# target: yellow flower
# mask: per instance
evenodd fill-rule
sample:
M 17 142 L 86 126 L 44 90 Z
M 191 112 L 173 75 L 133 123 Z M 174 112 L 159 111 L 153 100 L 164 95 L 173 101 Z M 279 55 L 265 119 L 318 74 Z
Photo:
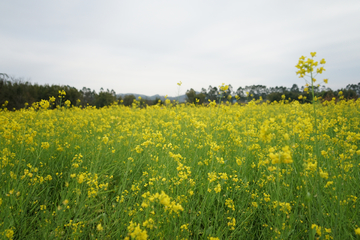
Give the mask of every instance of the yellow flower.
M 224 83 L 221 87 L 220 85 L 220 89 L 223 91 L 229 90 L 228 89 L 228 85 L 224 85 Z
M 215 192 L 217 193 L 221 192 L 221 186 L 219 183 L 214 189 Z
M 15 232 L 11 229 L 6 229 L 5 232 L 5 236 L 9 239 L 13 239 L 14 233 Z
M 102 142 L 105 144 L 107 144 L 109 140 L 109 139 L 106 135 L 102 138 Z
M 41 144 L 41 148 L 46 149 L 48 149 L 50 146 L 51 145 L 47 142 L 42 142 Z
M 83 174 L 78 175 L 78 183 L 80 184 L 84 182 L 86 175 L 85 173 L 81 173 Z
M 137 225 L 133 230 L 131 234 L 130 232 L 130 235 L 132 239 L 141 240 L 146 240 L 148 238 L 147 231 L 145 230 L 141 230 L 139 225 Z
M 234 218 L 228 217 L 226 218 L 230 220 L 227 224 L 230 228 L 230 230 L 235 230 L 236 223 L 236 219 Z
M 328 79 L 324 79 L 323 81 L 327 84 L 328 83 Z
M 71 102 L 70 100 L 66 100 L 65 103 L 65 104 L 68 108 L 69 106 L 70 108 Z
M 314 57 L 316 56 L 316 52 L 310 52 L 311 56 Z
M 181 231 L 188 230 L 188 228 L 189 224 L 184 224 L 180 227 Z
M 360 228 L 356 228 L 358 229 L 355 229 L 355 233 L 356 235 L 360 235 Z
M 104 229 L 101 224 L 100 222 L 97 226 L 97 230 L 99 231 L 103 231 Z
M 166 194 L 165 193 L 163 190 L 159 196 L 160 203 L 164 205 L 165 206 L 170 206 L 170 197 Z
M 320 237 L 322 233 L 321 231 L 321 227 L 320 227 L 316 224 L 312 224 L 311 228 L 314 229 L 315 228 L 316 232 Z
M 320 61 L 320 64 L 325 64 L 326 62 L 324 58 Z

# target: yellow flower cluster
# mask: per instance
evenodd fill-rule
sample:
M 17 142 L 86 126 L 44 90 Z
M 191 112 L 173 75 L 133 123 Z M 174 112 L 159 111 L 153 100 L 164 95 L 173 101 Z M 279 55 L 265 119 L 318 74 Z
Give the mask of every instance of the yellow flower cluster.
M 157 201 L 162 205 L 164 206 L 165 211 L 169 211 L 170 215 L 173 212 L 178 213 L 184 210 L 181 204 L 175 202 L 177 201 L 172 201 L 170 197 L 163 191 L 161 191 L 161 193 L 150 194 L 149 192 L 144 193 L 142 196 L 145 199 L 141 205 L 141 206 L 145 208 L 149 207 L 151 202 Z
M 279 151 L 274 153 L 274 148 L 270 148 L 269 151 L 269 156 L 272 162 L 272 164 L 284 163 L 288 164 L 293 162 L 291 155 L 291 152 L 289 146 L 286 146 L 282 148 L 282 151 Z

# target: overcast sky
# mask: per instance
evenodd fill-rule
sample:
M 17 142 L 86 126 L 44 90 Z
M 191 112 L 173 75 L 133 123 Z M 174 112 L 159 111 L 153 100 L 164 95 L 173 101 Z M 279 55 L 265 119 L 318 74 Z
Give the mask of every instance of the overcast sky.
M 300 56 L 310 56 L 310 52 L 317 51 L 317 60 L 326 59 L 325 72 L 316 79 L 329 78 L 328 88 L 336 89 L 360 82 L 360 0 L 295 1 L 283 0 L 238 1 L 154 0 L 132 1 L 110 0 L 103 1 L 87 0 L 64 0 L 60 1 L 38 0 L 1 0 L 0 7 L 0 72 L 35 83 L 69 85 L 80 89 L 85 86 L 98 92 L 100 88 L 113 89 L 118 93 L 135 93 L 149 95 L 155 94 L 176 96 L 178 92 L 176 83 L 183 81 L 179 94 L 184 94 L 188 89 L 193 88 L 198 91 L 211 85 L 231 84 L 235 90 L 241 86 L 260 84 L 268 87 L 281 86 L 291 87 L 295 83 L 301 86 L 306 82 L 296 76 L 296 65 Z

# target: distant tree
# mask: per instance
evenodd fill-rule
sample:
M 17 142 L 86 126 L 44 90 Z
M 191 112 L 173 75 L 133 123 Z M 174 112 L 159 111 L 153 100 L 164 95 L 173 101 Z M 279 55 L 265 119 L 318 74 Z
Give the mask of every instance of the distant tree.
M 293 85 L 290 90 L 290 92 L 296 93 L 300 93 L 300 90 L 297 84 L 293 84 Z
M 355 92 L 358 97 L 360 94 L 360 82 L 357 84 L 349 84 L 346 86 L 346 90 L 351 90 Z
M 158 97 L 156 97 L 154 101 L 153 99 L 152 105 L 154 105 L 158 104 L 163 105 L 163 101 Z
M 207 95 L 207 91 L 204 87 L 203 89 L 202 87 L 201 92 L 202 93 L 206 96 Z
M 109 89 L 106 90 L 108 91 L 104 91 L 103 88 L 101 88 L 99 94 L 98 93 L 95 97 L 95 103 L 96 107 L 100 108 L 102 107 L 111 105 L 112 103 L 116 101 L 116 94 L 114 90 L 109 91 Z
M 203 104 L 205 102 L 206 94 L 202 92 L 198 93 L 197 92 L 195 99 L 197 100 L 195 100 L 197 104 Z
M 346 89 L 341 89 L 337 91 L 337 95 L 339 95 L 339 91 L 341 91 L 344 93 L 342 94 L 345 99 L 357 99 L 358 97 L 358 96 L 355 90 L 351 89 L 344 88 Z
M 185 100 L 189 103 L 203 104 L 205 102 L 206 94 L 206 90 L 204 94 L 204 89 L 202 89 L 202 92 L 198 93 L 192 88 L 189 90 L 187 90 L 186 95 L 187 99 Z
M 240 86 L 236 91 L 235 94 L 236 95 L 239 97 L 244 99 L 246 96 L 245 89 L 244 88 Z
M 191 103 L 195 103 L 196 96 L 196 92 L 192 87 L 189 91 L 188 89 L 186 93 L 187 101 L 187 102 Z
M 132 94 L 128 95 L 125 95 L 123 101 L 124 106 L 131 106 L 134 100 L 136 99 L 134 95 Z
M 217 100 L 219 93 L 219 91 L 217 87 L 213 87 L 210 85 L 208 89 L 207 96 L 206 94 L 206 99 L 204 100 L 209 100 L 214 101 L 212 100 Z
M 333 97 L 335 97 L 335 93 L 329 88 L 323 88 L 319 95 L 323 100 L 327 100 L 328 101 L 332 100 Z
M 87 104 L 91 105 L 95 105 L 96 95 L 97 95 L 95 91 L 93 90 L 92 92 L 90 88 L 83 87 L 83 89 L 79 92 L 82 94 L 81 103 L 82 101 L 83 105 L 87 105 Z

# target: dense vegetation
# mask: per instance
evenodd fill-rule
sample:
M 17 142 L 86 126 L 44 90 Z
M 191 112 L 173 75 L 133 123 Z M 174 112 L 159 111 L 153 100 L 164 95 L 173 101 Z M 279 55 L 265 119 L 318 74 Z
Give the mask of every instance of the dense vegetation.
M 10 110 L 18 110 L 22 108 L 27 104 L 31 106 L 34 103 L 43 100 L 49 100 L 50 97 L 59 95 L 59 91 L 65 90 L 66 94 L 65 99 L 70 101 L 72 105 L 79 106 L 95 106 L 99 108 L 113 104 L 115 101 L 126 106 L 131 106 L 135 98 L 132 94 L 126 95 L 122 98 L 117 96 L 114 90 L 105 90 L 101 88 L 98 93 L 94 90 L 84 87 L 80 90 L 70 86 L 52 85 L 45 85 L 33 84 L 29 82 L 7 76 L 6 74 L 0 74 L 0 104 L 7 102 L 7 108 Z M 227 90 L 222 92 L 222 100 L 226 101 L 242 103 L 247 102 L 253 99 L 258 100 L 259 98 L 272 102 L 281 100 L 283 95 L 287 99 L 297 99 L 301 94 L 308 97 L 300 102 L 312 102 L 312 95 L 304 91 L 304 85 L 300 89 L 295 83 L 291 88 L 281 87 L 272 87 L 268 88 L 262 85 L 252 85 L 238 88 L 235 92 L 230 84 Z M 342 91 L 343 95 L 346 99 L 356 99 L 360 94 L 360 83 L 356 84 L 349 84 L 345 88 L 334 91 L 330 88 L 314 86 L 315 95 L 323 99 L 330 100 L 334 97 L 338 98 L 339 91 Z M 220 88 L 209 85 L 208 89 L 202 88 L 201 92 L 197 92 L 192 88 L 186 91 L 187 102 L 190 103 L 202 104 L 211 101 L 217 100 L 220 93 Z M 139 100 L 142 106 L 151 105 L 156 105 L 159 101 L 163 103 L 162 99 L 158 98 L 153 100 L 147 99 L 143 99 Z M 54 108 L 61 103 L 57 101 L 50 107 Z
M 316 239 L 353 239 L 360 230 L 359 200 L 360 170 L 360 100 L 345 100 L 341 98 L 314 104 L 300 104 L 299 101 L 271 103 L 252 101 L 245 105 L 216 104 L 212 102 L 208 105 L 174 105 L 168 101 L 162 106 L 156 105 L 141 109 L 138 101 L 132 108 L 116 105 L 99 109 L 92 107 L 81 108 L 67 105 L 50 110 L 50 102 L 46 101 L 19 111 L 0 110 L 0 193 L 0 237 L 11 239 Z M 314 116 L 313 107 L 317 110 Z
M 0 104 L 5 104 L 8 110 L 18 110 L 26 106 L 30 106 L 34 103 L 39 102 L 42 100 L 48 100 L 52 97 L 58 96 L 60 92 L 64 90 L 67 94 L 61 99 L 65 101 L 69 100 L 72 105 L 85 107 L 89 105 L 99 108 L 113 104 L 116 100 L 126 106 L 131 106 L 135 97 L 132 95 L 126 95 L 123 99 L 120 97 L 116 97 L 116 91 L 107 89 L 106 92 L 102 87 L 98 93 L 94 90 L 84 87 L 80 90 L 70 86 L 54 85 L 45 85 L 33 84 L 27 81 L 23 81 L 19 79 L 13 78 L 5 74 L 0 74 Z M 152 105 L 158 103 L 159 99 L 148 101 L 144 99 L 140 101 L 143 105 Z M 51 104 L 50 108 L 55 108 L 60 105 L 60 100 L 59 99 Z
M 227 90 L 222 92 L 219 87 L 215 87 L 209 86 L 208 89 L 202 88 L 201 92 L 197 92 L 192 88 L 186 92 L 188 102 L 193 103 L 205 103 L 208 101 L 218 100 L 218 96 L 222 93 L 223 100 L 225 101 L 229 100 L 232 102 L 247 102 L 253 99 L 257 100 L 261 98 L 266 101 L 267 100 L 271 102 L 282 100 L 284 95 L 286 99 L 292 99 L 290 100 L 298 99 L 300 95 L 308 97 L 300 102 L 312 102 L 312 95 L 307 93 L 304 86 L 299 88 L 297 84 L 293 84 L 291 88 L 281 86 L 272 87 L 268 88 L 263 85 L 253 85 L 242 87 L 240 87 L 235 91 L 229 83 Z M 356 84 L 348 84 L 345 89 L 333 90 L 324 86 L 320 87 L 314 85 L 315 96 L 320 97 L 326 100 L 330 100 L 334 97 L 339 98 L 339 92 L 342 91 L 343 95 L 346 99 L 356 99 L 360 94 L 360 83 Z M 236 95 L 240 98 L 235 98 Z

